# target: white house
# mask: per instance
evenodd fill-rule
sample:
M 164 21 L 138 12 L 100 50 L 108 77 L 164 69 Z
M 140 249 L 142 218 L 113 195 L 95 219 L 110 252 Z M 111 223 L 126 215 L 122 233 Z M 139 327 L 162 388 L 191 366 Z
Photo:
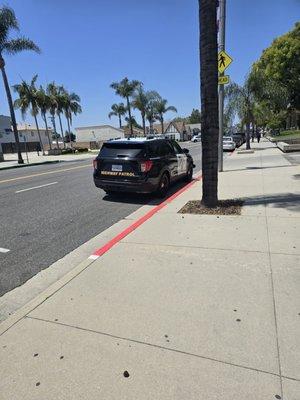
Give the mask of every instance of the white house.
M 1 144 L 6 143 L 14 142 L 14 137 L 13 132 L 11 126 L 11 118 L 8 116 L 0 115 L 0 142 Z
M 81 146 L 79 145 L 90 147 L 95 147 L 95 144 L 99 144 L 107 140 L 120 138 L 124 138 L 124 130 L 108 125 L 99 125 L 97 126 L 91 126 L 81 127 L 75 128 L 76 142 L 77 146 Z
M 37 129 L 35 125 L 27 124 L 18 124 L 18 130 L 20 142 L 24 141 L 24 136 L 27 143 L 39 143 L 39 138 Z M 45 128 L 39 127 L 40 136 L 42 141 L 43 145 L 47 145 L 49 144 L 49 140 L 48 136 L 49 133 L 50 141 L 52 141 L 52 130 L 48 128 L 48 134 Z
M 7 116 L 0 115 L 0 142 L 2 149 L 3 153 L 11 153 L 16 152 L 15 137 L 11 125 L 11 117 Z M 35 126 L 28 124 L 18 124 L 18 131 L 21 151 L 25 151 L 25 144 L 27 151 L 35 151 L 40 143 L 37 130 Z M 44 145 L 49 145 L 49 141 L 47 133 L 45 128 L 39 128 L 40 132 L 41 140 Z M 50 141 L 51 140 L 52 132 L 49 128 Z

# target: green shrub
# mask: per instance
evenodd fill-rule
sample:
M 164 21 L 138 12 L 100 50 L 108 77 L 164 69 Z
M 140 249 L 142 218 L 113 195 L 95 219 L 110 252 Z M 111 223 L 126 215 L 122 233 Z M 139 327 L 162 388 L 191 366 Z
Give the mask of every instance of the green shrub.
M 76 148 L 76 151 L 80 153 L 84 152 L 88 152 L 90 150 L 87 148 Z
M 67 149 L 62 149 L 62 154 L 70 154 L 74 153 L 74 150 L 70 148 L 65 148 Z

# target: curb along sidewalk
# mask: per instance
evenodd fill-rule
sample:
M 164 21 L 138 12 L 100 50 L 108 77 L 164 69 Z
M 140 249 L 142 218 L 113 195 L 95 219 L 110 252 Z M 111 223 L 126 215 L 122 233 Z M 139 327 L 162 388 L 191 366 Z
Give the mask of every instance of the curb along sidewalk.
M 156 212 L 97 259 L 87 261 L 73 271 L 53 288 L 22 311 L 24 315 L 9 328 L 9 321 L 0 324 L 0 399 L 52 399 L 56 398 L 115 399 L 149 399 L 252 400 L 254 395 L 256 399 L 275 399 L 298 400 L 300 391 L 300 334 L 299 327 L 300 297 L 299 196 L 297 192 L 299 167 L 291 165 L 273 145 L 264 141 L 256 145 L 254 154 L 234 154 L 225 161 L 225 171 L 219 175 L 219 198 L 247 197 L 241 216 L 186 215 L 177 213 L 187 202 L 201 197 L 201 182 L 197 182 Z
M 80 161 L 91 160 L 97 156 L 97 152 L 93 153 L 92 151 L 88 153 L 79 154 L 73 155 L 75 154 L 70 154 L 55 156 L 44 156 L 42 155 L 38 156 L 34 153 L 28 153 L 29 159 L 29 163 L 27 163 L 26 156 L 22 154 L 24 160 L 24 164 L 18 164 L 16 154 L 4 154 L 5 160 L 6 161 L 0 162 L 0 171 L 10 169 L 17 168 L 21 168 L 46 164 L 50 164 L 64 162 L 71 162 Z

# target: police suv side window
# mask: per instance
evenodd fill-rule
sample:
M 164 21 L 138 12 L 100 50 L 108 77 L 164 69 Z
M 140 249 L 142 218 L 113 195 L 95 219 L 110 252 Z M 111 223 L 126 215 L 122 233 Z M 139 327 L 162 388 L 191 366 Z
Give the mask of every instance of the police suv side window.
M 178 144 L 176 141 L 172 141 L 171 143 L 174 149 L 176 154 L 181 154 L 183 153 L 182 149 Z
M 160 156 L 165 156 L 174 154 L 174 150 L 170 144 L 166 141 L 164 141 L 160 144 L 159 148 Z

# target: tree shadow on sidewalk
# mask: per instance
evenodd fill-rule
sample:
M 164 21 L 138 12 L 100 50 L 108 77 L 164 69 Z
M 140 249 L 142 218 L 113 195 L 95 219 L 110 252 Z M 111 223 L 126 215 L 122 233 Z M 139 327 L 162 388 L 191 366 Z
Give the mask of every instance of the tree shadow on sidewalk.
M 171 185 L 166 197 L 164 198 L 159 198 L 154 195 L 156 194 L 148 194 L 130 193 L 122 192 L 106 195 L 103 198 L 104 201 L 122 203 L 130 204 L 151 205 L 158 205 L 174 194 L 179 190 L 183 188 L 187 183 L 183 181 L 179 181 L 172 185 Z
M 251 197 L 243 198 L 245 202 L 244 206 L 249 206 L 266 205 L 273 208 L 281 208 L 289 210 L 295 212 L 300 212 L 300 194 L 288 193 L 284 193 L 282 194 L 277 194 Z

